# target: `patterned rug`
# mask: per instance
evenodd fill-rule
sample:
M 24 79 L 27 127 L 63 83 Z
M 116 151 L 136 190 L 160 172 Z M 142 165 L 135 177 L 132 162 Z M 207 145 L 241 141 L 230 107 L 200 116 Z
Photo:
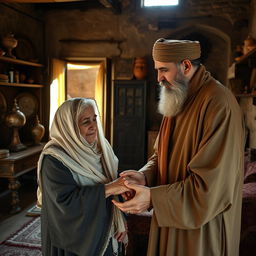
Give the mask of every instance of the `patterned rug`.
M 40 217 L 36 217 L 38 218 L 34 218 L 22 227 L 14 234 L 10 236 L 10 237 L 0 244 L 0 256 L 41 256 L 41 240 Z

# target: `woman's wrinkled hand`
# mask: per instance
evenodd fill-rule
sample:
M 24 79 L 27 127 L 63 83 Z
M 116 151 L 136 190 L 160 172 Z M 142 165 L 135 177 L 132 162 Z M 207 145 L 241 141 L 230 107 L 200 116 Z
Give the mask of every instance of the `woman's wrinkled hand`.
M 123 232 L 119 232 L 115 235 L 115 239 L 116 238 L 118 242 L 123 242 L 125 238 L 125 236 L 126 236 L 128 232 L 128 227 L 126 222 L 125 225 L 125 231 Z
M 125 180 L 121 177 L 107 184 L 105 184 L 105 196 L 106 198 L 112 195 L 117 195 L 122 194 L 131 190 L 125 186 L 124 183 Z

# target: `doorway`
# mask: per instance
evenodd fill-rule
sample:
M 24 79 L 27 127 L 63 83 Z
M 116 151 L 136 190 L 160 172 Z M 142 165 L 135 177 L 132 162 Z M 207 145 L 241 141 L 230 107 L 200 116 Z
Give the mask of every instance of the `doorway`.
M 92 98 L 96 100 L 106 138 L 110 141 L 110 135 L 111 125 L 110 121 L 111 117 L 111 64 L 109 60 L 105 58 L 80 58 L 65 58 L 65 60 L 53 61 L 53 71 L 55 71 L 53 78 L 61 78 L 57 86 L 58 88 L 55 93 L 51 93 L 51 102 L 54 102 L 51 104 L 50 117 L 51 115 L 50 121 L 51 123 L 52 117 L 60 104 L 65 100 L 70 98 L 79 97 Z M 58 101 L 58 106 L 56 106 L 56 94 L 56 93 L 60 92 L 64 97 L 57 97 L 57 98 L 61 98 L 64 100 Z M 64 67 L 56 69 L 56 65 L 62 65 Z M 56 74 L 56 70 L 58 70 L 58 74 Z

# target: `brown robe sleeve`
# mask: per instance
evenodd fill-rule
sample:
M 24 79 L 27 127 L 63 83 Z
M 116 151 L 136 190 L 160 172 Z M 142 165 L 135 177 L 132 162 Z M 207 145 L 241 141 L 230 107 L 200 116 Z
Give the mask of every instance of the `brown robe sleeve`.
M 144 173 L 144 174 L 146 178 L 146 182 L 147 186 L 154 186 L 156 185 L 156 181 L 158 166 L 158 156 L 157 152 L 158 142 L 159 135 L 158 135 L 154 144 L 154 153 L 149 159 L 146 165 L 142 167 L 139 171 Z

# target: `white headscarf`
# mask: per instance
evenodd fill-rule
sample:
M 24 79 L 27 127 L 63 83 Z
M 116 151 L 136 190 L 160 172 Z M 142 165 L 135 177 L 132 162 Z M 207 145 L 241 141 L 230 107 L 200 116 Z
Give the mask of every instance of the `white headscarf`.
M 44 155 L 51 155 L 63 163 L 71 172 L 76 182 L 80 185 L 89 185 L 101 183 L 105 184 L 117 178 L 118 160 L 113 151 L 109 143 L 106 139 L 104 135 L 97 106 L 94 100 L 83 98 L 73 98 L 64 102 L 58 109 L 55 115 L 50 131 L 50 141 L 45 146 L 40 156 L 38 163 L 37 176 L 38 174 L 38 189 L 37 194 L 39 207 L 42 203 L 42 193 L 41 166 Z M 78 124 L 78 119 L 82 112 L 87 107 L 93 107 L 96 116 L 98 136 L 97 143 L 90 144 L 80 135 Z M 114 206 L 113 220 L 114 232 L 125 232 L 125 227 L 123 217 L 120 211 Z M 104 171 L 103 171 L 101 159 L 103 161 Z

